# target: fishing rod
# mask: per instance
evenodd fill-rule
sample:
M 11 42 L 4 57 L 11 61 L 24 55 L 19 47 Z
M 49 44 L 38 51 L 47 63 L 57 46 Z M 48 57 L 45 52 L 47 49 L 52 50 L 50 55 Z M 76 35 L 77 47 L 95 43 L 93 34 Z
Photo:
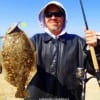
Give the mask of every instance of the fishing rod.
M 95 50 L 93 46 L 90 46 L 90 51 L 93 63 L 95 71 L 95 73 L 99 87 L 100 87 L 100 72 L 99 67 L 96 56 Z M 88 26 L 85 13 L 84 10 L 82 0 L 80 0 L 80 4 L 82 12 L 85 25 L 85 26 L 88 31 Z

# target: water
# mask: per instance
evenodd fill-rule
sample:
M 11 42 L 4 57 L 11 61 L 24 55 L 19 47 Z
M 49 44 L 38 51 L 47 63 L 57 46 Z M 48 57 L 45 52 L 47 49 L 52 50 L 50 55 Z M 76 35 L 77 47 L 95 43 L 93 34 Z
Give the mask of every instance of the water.
M 2 41 L 3 37 L 1 35 L 0 38 L 0 50 L 2 46 Z
M 0 38 L 0 49 L 2 46 L 2 42 Z

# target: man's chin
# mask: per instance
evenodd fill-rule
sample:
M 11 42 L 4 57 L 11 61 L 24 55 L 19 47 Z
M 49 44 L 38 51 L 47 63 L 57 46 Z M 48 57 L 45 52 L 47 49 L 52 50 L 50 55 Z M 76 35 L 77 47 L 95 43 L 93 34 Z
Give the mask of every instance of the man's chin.
M 50 30 L 54 31 L 58 31 L 60 29 L 57 27 L 55 27 Z

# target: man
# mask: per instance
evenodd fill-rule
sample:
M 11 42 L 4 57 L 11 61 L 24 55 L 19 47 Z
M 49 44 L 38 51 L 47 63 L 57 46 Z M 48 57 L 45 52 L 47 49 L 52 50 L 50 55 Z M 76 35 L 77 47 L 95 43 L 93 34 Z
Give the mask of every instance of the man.
M 87 50 L 88 45 L 91 45 L 95 47 L 96 53 L 97 54 L 99 55 L 100 54 L 99 49 L 100 51 L 99 40 L 97 42 L 97 36 L 96 32 L 89 30 L 85 30 L 86 35 L 85 36 L 85 40 L 78 36 L 73 34 L 68 34 L 65 30 L 66 26 L 67 16 L 64 8 L 62 4 L 61 4 L 57 1 L 51 1 L 40 11 L 39 16 L 39 20 L 45 31 L 45 33 L 36 34 L 36 35 L 31 38 L 32 41 L 35 46 L 37 53 L 37 61 L 38 59 L 37 66 L 37 73 L 35 77 L 33 78 L 28 87 L 28 89 L 30 93 L 30 97 L 25 98 L 25 100 L 82 100 L 82 94 L 81 96 L 82 90 L 82 85 L 80 82 L 80 76 L 77 77 L 77 69 L 87 69 L 87 71 L 94 75 L 95 73 L 92 63 L 90 54 L 89 50 Z M 85 41 L 86 39 L 86 43 Z

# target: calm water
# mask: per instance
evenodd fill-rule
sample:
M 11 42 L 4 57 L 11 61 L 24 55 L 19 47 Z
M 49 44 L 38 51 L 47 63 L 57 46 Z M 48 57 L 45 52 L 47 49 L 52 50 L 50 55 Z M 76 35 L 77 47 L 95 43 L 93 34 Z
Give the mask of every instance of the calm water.
M 2 46 L 2 39 L 0 39 L 0 50 Z
M 1 43 L 0 41 L 0 48 L 2 44 Z

